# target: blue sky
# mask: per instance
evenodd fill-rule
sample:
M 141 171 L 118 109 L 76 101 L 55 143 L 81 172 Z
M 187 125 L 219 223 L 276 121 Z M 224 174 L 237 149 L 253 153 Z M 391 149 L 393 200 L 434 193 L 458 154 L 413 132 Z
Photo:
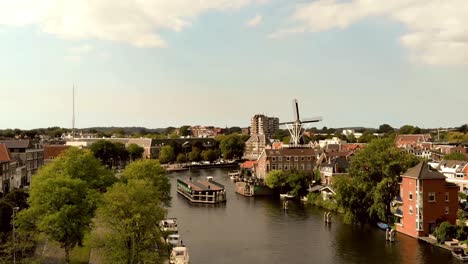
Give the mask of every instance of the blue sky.
M 71 94 L 73 83 L 76 87 L 77 126 L 133 126 L 160 127 L 185 125 L 248 126 L 251 116 L 260 113 L 279 117 L 282 122 L 292 118 L 291 99 L 298 98 L 303 117 L 323 116 L 324 121 L 317 126 L 339 127 L 348 126 L 377 126 L 385 122 L 397 127 L 407 123 L 423 127 L 457 126 L 468 122 L 468 2 L 461 0 L 448 0 L 443 3 L 435 0 L 396 0 L 390 4 L 380 1 L 355 1 L 215 0 L 200 4 L 185 0 L 163 1 L 148 1 L 140 6 L 133 1 L 119 1 L 120 6 L 109 0 L 100 0 L 98 5 L 76 1 L 49 0 L 44 6 L 31 5 L 30 0 L 19 0 L 17 5 L 0 0 L 0 88 L 2 92 L 0 124 L 2 128 L 30 128 L 56 126 L 71 127 Z

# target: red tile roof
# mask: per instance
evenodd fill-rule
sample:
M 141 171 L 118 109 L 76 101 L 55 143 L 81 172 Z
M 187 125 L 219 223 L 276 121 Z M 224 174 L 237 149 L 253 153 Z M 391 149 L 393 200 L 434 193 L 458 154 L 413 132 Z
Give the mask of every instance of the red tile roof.
M 427 142 L 431 140 L 431 136 L 428 134 L 415 134 L 413 135 L 398 135 L 395 140 L 395 142 L 397 147 L 401 147 L 407 145 L 411 145 L 411 144 Z
M 59 145 L 45 145 L 44 148 L 44 159 L 53 159 L 57 157 L 63 152 L 71 146 Z
M 255 161 L 245 161 L 241 166 L 241 168 L 246 169 L 252 169 L 257 162 Z
M 0 143 L 0 162 L 7 162 L 11 161 L 11 158 L 10 153 L 5 143 Z

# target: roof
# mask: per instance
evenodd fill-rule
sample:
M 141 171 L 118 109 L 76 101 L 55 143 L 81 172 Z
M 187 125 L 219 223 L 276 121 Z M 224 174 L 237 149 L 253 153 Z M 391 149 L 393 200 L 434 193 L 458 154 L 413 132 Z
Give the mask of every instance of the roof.
M 259 135 L 254 135 L 250 136 L 250 137 L 246 142 L 246 144 L 251 143 L 255 143 L 257 142 L 263 145 L 269 144 L 269 141 L 267 137 L 263 134 Z
M 71 146 L 63 145 L 50 145 L 46 144 L 48 145 L 44 145 L 44 159 L 51 159 L 55 158 L 61 154 L 63 152 Z
M 310 148 L 285 148 L 281 149 L 265 149 L 265 152 L 268 157 L 277 157 L 282 156 L 280 157 L 287 156 L 314 156 L 315 154 L 315 150 Z
M 10 153 L 6 145 L 2 143 L 0 143 L 0 162 L 7 162 L 11 161 L 11 158 Z
M 181 181 L 188 185 L 192 190 L 199 191 L 219 191 L 224 190 L 224 186 L 218 183 L 213 181 L 199 180 L 195 181 L 179 180 L 180 181 Z
M 25 149 L 30 147 L 30 140 L 1 140 L 0 143 L 1 143 L 5 144 L 8 149 L 16 149 L 23 148 Z
M 255 161 L 244 161 L 246 162 L 242 163 L 241 168 L 246 169 L 252 169 L 257 162 Z
M 413 134 L 411 135 L 398 135 L 395 140 L 397 146 L 401 146 L 410 144 L 426 142 L 431 140 L 432 139 L 430 135 L 431 134 Z
M 446 177 L 442 174 L 436 170 L 434 169 L 424 161 L 416 165 L 416 166 L 409 169 L 401 176 L 404 177 L 416 179 L 446 179 Z
M 364 143 L 345 143 L 347 144 L 342 144 L 341 146 L 341 150 L 344 151 L 350 151 L 359 149 L 365 147 L 366 144 Z
M 354 152 L 352 151 L 343 151 L 339 152 L 327 152 L 326 155 L 328 157 L 346 157 L 354 154 Z

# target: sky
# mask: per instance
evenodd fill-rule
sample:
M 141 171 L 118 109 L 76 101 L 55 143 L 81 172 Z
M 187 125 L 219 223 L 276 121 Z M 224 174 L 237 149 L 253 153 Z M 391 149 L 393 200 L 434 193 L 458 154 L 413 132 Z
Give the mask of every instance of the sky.
M 313 1 L 277 0 L 92 0 L 0 0 L 0 128 L 17 128 L 28 129 L 53 126 L 72 127 L 72 90 L 75 85 L 76 126 L 80 128 L 99 126 L 142 126 L 150 128 L 187 125 L 248 126 L 252 116 L 258 113 L 279 117 L 281 121 L 293 121 L 292 99 L 298 98 L 301 116 L 305 118 L 320 116 L 324 119 L 315 126 L 342 127 L 359 126 L 376 127 L 384 123 L 397 127 L 408 124 L 424 127 L 452 127 L 468 123 L 468 0 L 317 0 Z

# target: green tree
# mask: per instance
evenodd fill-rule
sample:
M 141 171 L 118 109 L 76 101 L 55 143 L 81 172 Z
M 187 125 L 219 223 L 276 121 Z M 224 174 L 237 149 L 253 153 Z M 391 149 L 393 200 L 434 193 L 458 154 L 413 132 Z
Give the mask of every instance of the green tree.
M 191 152 L 188 155 L 189 160 L 192 161 L 200 161 L 201 157 L 201 150 L 199 148 L 195 147 L 193 147 Z
M 349 143 L 356 143 L 358 142 L 357 139 L 354 134 L 351 134 L 346 137 L 346 141 Z
M 409 125 L 404 125 L 399 129 L 399 133 L 402 134 L 419 134 L 421 133 L 421 129 L 418 127 L 413 126 Z
M 168 162 L 173 162 L 175 159 L 175 155 L 174 150 L 172 146 L 166 145 L 168 146 L 163 146 L 160 151 L 159 157 L 159 161 L 163 164 L 170 163 Z
M 279 189 L 281 192 L 285 186 L 286 187 L 288 183 L 288 176 L 284 171 L 278 170 L 271 170 L 266 177 L 265 182 L 268 187 L 272 189 Z
M 337 193 L 336 198 L 338 203 L 345 211 L 346 219 L 351 222 L 375 222 L 379 220 L 389 222 L 391 214 L 390 207 L 390 203 L 398 193 L 398 183 L 401 174 L 418 162 L 417 158 L 398 149 L 394 146 L 394 142 L 389 138 L 383 139 L 375 139 L 364 148 L 358 151 L 351 161 L 349 172 L 349 176 L 340 176 L 335 179 L 334 183 L 334 187 Z
M 161 251 L 156 251 L 155 248 L 160 249 L 164 247 L 157 224 L 164 218 L 166 211 L 162 206 L 159 190 L 153 185 L 150 179 L 139 179 L 136 175 L 124 183 L 123 182 L 117 183 L 104 195 L 103 202 L 99 209 L 99 215 L 104 227 L 108 231 L 103 239 L 104 243 L 104 249 L 107 253 L 105 257 L 111 263 L 133 264 L 144 263 L 162 263 L 160 256 Z
M 180 127 L 179 129 L 179 133 L 180 135 L 186 137 L 184 136 L 188 136 L 191 135 L 190 126 L 185 125 L 185 126 Z
M 465 124 L 457 128 L 457 131 L 463 133 L 468 133 L 468 124 Z
M 447 138 L 450 143 L 457 143 L 468 142 L 468 135 L 467 133 L 455 132 L 448 132 L 447 134 Z
M 147 159 L 149 160 L 140 160 L 130 163 L 125 169 L 122 173 L 121 178 L 124 183 L 132 179 L 145 179 L 150 181 L 156 189 L 158 194 L 157 198 L 167 206 L 170 206 L 171 197 L 170 192 L 170 183 L 168 178 L 166 174 L 166 170 L 157 161 Z
M 444 155 L 444 159 L 447 160 L 456 160 L 465 161 L 466 159 L 465 155 L 461 153 L 457 152 L 453 152 L 455 153 L 452 153 Z
M 136 144 L 133 143 L 128 145 L 127 150 L 129 154 L 131 160 L 133 161 L 139 159 L 143 158 L 144 148 Z
M 435 235 L 439 243 L 443 243 L 447 240 L 449 240 L 453 238 L 455 238 L 457 229 L 456 226 L 451 225 L 449 222 L 445 221 L 446 222 L 442 222 L 436 230 Z
M 70 263 L 69 252 L 77 245 L 81 246 L 85 234 L 90 228 L 91 220 L 94 214 L 99 195 L 97 191 L 89 188 L 87 183 L 80 179 L 71 177 L 59 171 L 54 175 L 44 174 L 44 171 L 40 171 L 33 179 L 31 185 L 29 203 L 30 207 L 22 211 L 18 214 L 18 218 L 26 217 L 33 221 L 38 230 L 44 233 L 51 239 L 58 242 L 65 251 L 65 259 L 66 263 Z
M 367 131 L 365 132 L 359 137 L 358 142 L 361 143 L 368 143 L 375 139 L 376 138 L 377 138 L 371 131 Z
M 90 150 L 93 152 L 94 156 L 101 160 L 105 164 L 112 168 L 116 164 L 122 163 L 127 161 L 128 157 L 128 152 L 123 144 L 119 142 L 114 143 L 108 140 L 98 140 L 90 146 Z
M 389 125 L 387 124 L 383 124 L 379 126 L 378 133 L 385 133 L 385 134 L 394 132 L 395 129 Z
M 183 163 L 187 162 L 187 159 L 185 154 L 181 153 L 180 152 L 177 156 L 176 161 L 178 163 Z
M 215 161 L 218 157 L 218 153 L 214 150 L 210 149 L 206 150 L 203 150 L 201 154 L 204 160 L 207 161 L 211 162 Z
M 240 135 L 236 134 L 231 134 L 224 137 L 220 143 L 220 145 L 221 151 L 224 159 L 233 159 L 237 158 L 238 159 L 242 157 L 244 151 L 245 145 L 245 144 Z

